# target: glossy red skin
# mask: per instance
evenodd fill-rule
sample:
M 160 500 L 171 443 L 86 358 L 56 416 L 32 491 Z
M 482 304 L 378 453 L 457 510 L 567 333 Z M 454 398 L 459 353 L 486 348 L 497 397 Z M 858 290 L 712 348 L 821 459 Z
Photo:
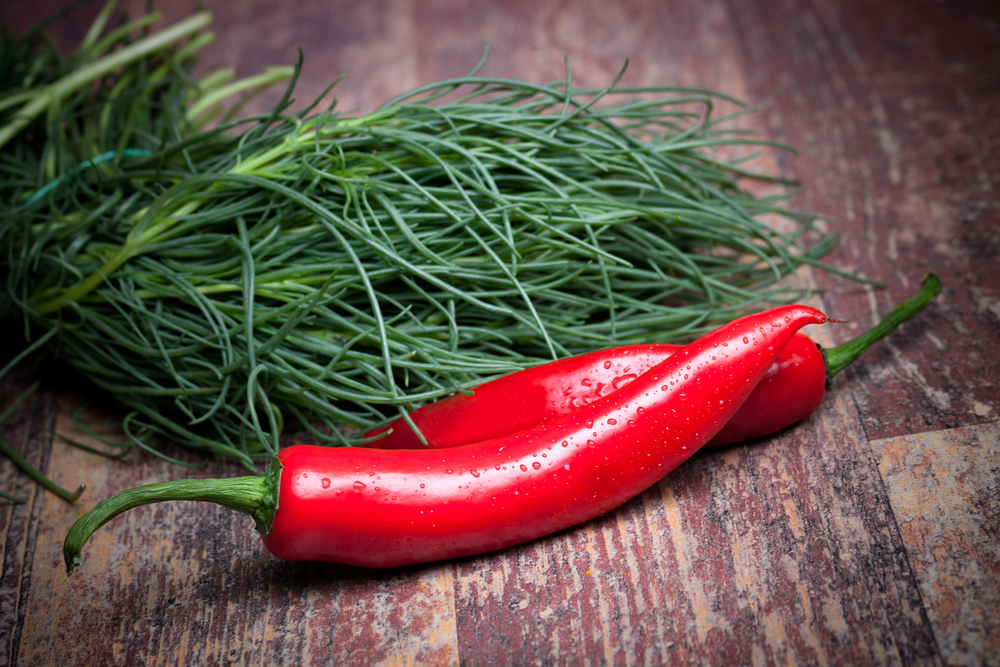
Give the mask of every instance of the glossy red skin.
M 279 499 L 274 521 L 263 542 L 274 555 L 284 559 L 334 562 L 367 567 L 392 567 L 484 553 L 522 543 L 589 520 L 636 496 L 686 460 L 733 416 L 800 326 L 826 321 L 821 312 L 804 306 L 787 306 L 737 320 L 686 347 L 625 387 L 553 420 L 510 435 L 452 448 L 399 451 L 353 448 L 328 448 L 299 445 L 280 451 Z
M 793 337 L 781 352 L 778 359 L 768 370 L 764 377 L 737 413 L 710 442 L 707 446 L 721 446 L 760 438 L 784 429 L 806 418 L 817 409 L 825 397 L 827 386 L 826 360 L 820 346 L 805 336 L 800 334 Z
M 456 395 L 424 406 L 409 414 L 428 442 L 422 445 L 416 434 L 402 418 L 365 435 L 373 436 L 393 429 L 391 433 L 369 443 L 367 447 L 385 449 L 448 448 L 514 433 L 561 416 L 625 386 L 656 365 L 683 348 L 677 345 L 649 344 L 616 347 L 547 363 L 505 376 L 476 387 L 472 396 Z M 791 339 L 744 405 L 706 446 L 718 446 L 764 437 L 804 419 L 820 405 L 826 393 L 826 367 L 823 353 L 815 343 L 799 333 Z

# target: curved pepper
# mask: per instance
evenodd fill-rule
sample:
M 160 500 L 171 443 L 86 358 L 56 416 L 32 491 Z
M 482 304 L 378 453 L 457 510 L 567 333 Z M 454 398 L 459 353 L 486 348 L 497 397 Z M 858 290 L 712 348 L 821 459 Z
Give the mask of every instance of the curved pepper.
M 80 549 L 92 532 L 115 516 L 137 505 L 174 499 L 207 500 L 253 515 L 269 552 L 283 559 L 334 562 L 369 567 L 392 567 L 484 553 L 535 539 L 596 517 L 641 493 L 696 452 L 734 415 L 800 327 L 827 321 L 822 313 L 806 306 L 788 306 L 740 318 L 692 343 L 621 389 L 567 414 L 518 433 L 453 448 L 397 451 L 296 445 L 278 453 L 267 473 L 261 477 L 166 482 L 124 491 L 96 506 L 73 525 L 63 547 L 69 573 L 79 565 Z
M 549 421 L 620 389 L 683 348 L 679 345 L 647 344 L 615 347 L 554 361 L 513 373 L 475 387 L 471 395 L 458 394 L 426 405 L 410 413 L 409 417 L 426 440 L 426 445 L 403 418 L 367 432 L 364 437 L 373 439 L 364 446 L 369 448 L 394 449 L 449 448 L 516 432 Z M 765 436 L 800 421 L 813 412 L 824 399 L 827 380 L 824 352 L 810 339 L 799 333 L 784 347 L 755 390 L 736 414 L 706 446 L 718 446 Z
M 458 394 L 426 405 L 408 414 L 411 421 L 420 430 L 420 436 L 401 418 L 366 433 L 367 447 L 385 449 L 449 448 L 512 433 L 552 420 L 615 391 L 629 383 L 682 348 L 677 345 L 649 344 L 614 347 L 546 363 L 498 378 L 475 387 L 471 395 Z M 879 340 L 929 305 L 942 289 L 939 279 L 932 274 L 926 276 L 918 293 L 895 308 L 880 324 L 841 346 L 825 350 L 802 334 L 794 336 L 742 407 L 706 446 L 718 446 L 765 437 L 803 420 L 820 406 L 834 376 Z

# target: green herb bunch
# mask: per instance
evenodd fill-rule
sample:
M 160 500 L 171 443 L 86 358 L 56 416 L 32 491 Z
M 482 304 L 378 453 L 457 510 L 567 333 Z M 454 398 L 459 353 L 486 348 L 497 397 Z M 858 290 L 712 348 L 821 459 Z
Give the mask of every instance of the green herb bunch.
M 570 79 L 546 84 L 473 75 L 422 86 L 354 118 L 317 105 L 291 112 L 296 67 L 229 84 L 225 73 L 194 77 L 194 55 L 210 38 L 204 13 L 158 33 L 145 34 L 147 16 L 103 34 L 109 8 L 78 50 L 65 59 L 36 35 L 4 41 L 0 69 L 0 269 L 3 316 L 23 330 L 32 350 L 44 345 L 126 405 L 125 432 L 142 447 L 146 436 L 156 432 L 206 455 L 232 457 L 248 465 L 276 451 L 282 430 L 303 427 L 328 444 L 358 444 L 359 434 L 420 404 L 470 387 L 486 378 L 554 358 L 612 345 L 687 339 L 749 310 L 800 297 L 779 281 L 803 264 L 814 264 L 837 241 L 828 235 L 806 249 L 801 241 L 815 217 L 783 209 L 783 197 L 756 199 L 736 185 L 741 177 L 767 178 L 719 156 L 721 145 L 760 149 L 773 145 L 724 128 L 732 118 L 712 118 L 720 94 L 673 88 L 573 89 Z M 270 114 L 235 120 L 241 102 L 226 110 L 218 102 L 290 76 L 289 88 Z M 780 233 L 759 219 L 779 215 L 793 231 Z

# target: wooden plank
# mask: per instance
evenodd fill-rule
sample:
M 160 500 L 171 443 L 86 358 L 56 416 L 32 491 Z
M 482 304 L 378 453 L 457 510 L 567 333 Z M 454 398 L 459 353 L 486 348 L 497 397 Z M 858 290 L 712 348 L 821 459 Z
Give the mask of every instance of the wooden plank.
M 422 3 L 419 11 L 414 12 L 415 32 L 424 38 L 415 40 L 421 82 L 466 74 L 483 56 L 483 47 L 489 42 L 489 58 L 481 71 L 485 75 L 506 76 L 539 81 L 565 80 L 564 58 L 569 61 L 575 86 L 600 89 L 608 85 L 627 63 L 623 85 L 668 85 L 715 89 L 742 99 L 740 66 L 734 50 L 724 2 L 716 0 L 700 3 L 689 0 L 667 3 L 652 0 L 625 0 L 613 3 L 593 2 L 564 3 L 547 1 L 531 2 L 470 3 L 464 12 L 446 3 Z
M 112 462 L 57 442 L 51 455 L 60 462 L 55 479 L 66 483 L 82 477 L 93 490 L 86 501 L 72 506 L 48 494 L 42 499 L 32 594 L 23 613 L 23 630 L 17 658 L 21 664 L 198 664 L 237 662 L 247 664 L 302 664 L 303 656 L 314 656 L 317 664 L 443 664 L 457 661 L 451 566 L 447 564 L 374 574 L 346 567 L 277 561 L 266 552 L 247 517 L 212 505 L 173 503 L 138 508 L 103 527 L 88 543 L 80 572 L 67 579 L 62 559 L 62 541 L 71 524 L 99 498 L 126 488 L 185 475 L 184 470 L 148 455 L 131 455 L 122 462 Z M 62 414 L 57 429 L 77 441 L 99 447 Z M 227 468 L 225 475 L 240 475 L 240 469 Z M 215 471 L 202 470 L 190 475 L 203 477 Z
M 1000 173 L 1000 153 L 983 149 L 1000 141 L 1000 122 L 990 111 L 1000 103 L 1000 62 L 996 57 L 995 27 L 1000 14 L 996 3 L 867 3 L 854 0 L 795 0 L 785 3 L 729 3 L 742 47 L 751 99 L 767 109 L 767 136 L 795 145 L 802 154 L 788 168 L 808 189 L 797 205 L 834 217 L 845 241 L 830 259 L 836 266 L 888 284 L 888 290 L 870 290 L 820 273 L 819 285 L 830 290 L 827 299 L 834 315 L 852 322 L 837 333 L 840 341 L 861 332 L 915 290 L 926 271 L 937 271 L 946 287 L 934 307 L 848 371 L 867 434 L 873 439 L 994 421 L 1000 413 L 1000 358 L 994 352 L 1000 341 L 1000 223 L 995 193 Z
M 562 534 L 499 554 L 456 563 L 459 637 L 463 661 L 479 665 L 571 663 L 576 664 L 939 664 L 933 635 L 876 468 L 848 393 L 833 395 L 813 419 L 768 441 L 701 454 L 636 500 L 602 518 Z
M 953 665 L 1000 665 L 1000 534 L 1000 505 L 996 495 L 1000 482 L 1000 422 L 943 431 L 903 436 L 871 442 L 912 567 L 919 584 L 921 597 L 945 663 Z
M 5 492 L 26 502 L 20 505 L 3 501 L 0 505 L 0 597 L 0 651 L 12 663 L 22 638 L 25 610 L 32 591 L 37 532 L 39 526 L 42 503 L 49 494 L 36 484 L 6 457 L 0 456 L 0 483 Z M 0 432 L 6 441 L 27 460 L 30 465 L 43 472 L 48 468 L 51 437 L 47 430 L 54 420 L 54 405 L 50 395 L 43 391 L 30 396 L 0 427 Z M 3 410 L 26 391 L 35 379 L 29 369 L 17 368 L 3 379 Z
M 57 444 L 17 440 L 67 486 L 86 478 L 91 490 L 78 508 L 50 497 L 0 461 L 0 481 L 30 500 L 27 507 L 0 506 L 0 642 L 22 663 L 218 663 L 339 664 L 685 663 L 935 664 L 986 656 L 995 629 L 995 518 L 970 490 L 990 479 L 980 457 L 956 477 L 952 459 L 933 458 L 933 436 L 904 442 L 932 462 L 910 471 L 896 435 L 996 422 L 999 285 L 996 193 L 1000 171 L 996 109 L 1000 62 L 994 56 L 997 9 L 981 2 L 923 3 L 793 0 L 786 2 L 556 2 L 445 3 L 380 0 L 369 3 L 251 1 L 246 3 L 209 2 L 220 37 L 202 61 L 203 68 L 234 65 L 242 76 L 294 59 L 296 42 L 307 52 L 299 100 L 307 100 L 341 72 L 340 109 L 369 108 L 411 85 L 467 72 L 490 37 L 493 51 L 484 73 L 543 80 L 561 78 L 566 54 L 579 84 L 603 87 L 631 57 L 626 84 L 674 83 L 718 88 L 764 108 L 744 125 L 801 148 L 801 157 L 774 155 L 772 166 L 809 187 L 799 206 L 838 217 L 846 242 L 832 262 L 890 284 L 884 292 L 819 275 L 830 309 L 854 323 L 830 331 L 842 341 L 909 294 L 929 267 L 940 271 L 948 287 L 939 304 L 837 380 L 834 394 L 811 421 L 766 442 L 701 455 L 642 497 L 587 525 L 497 554 L 445 564 L 377 573 L 325 565 L 281 563 L 266 555 L 246 519 L 213 507 L 177 504 L 139 510 L 102 529 L 88 549 L 83 572 L 68 581 L 61 571 L 61 540 L 73 519 L 98 498 L 124 487 L 185 474 L 144 455 L 114 465 Z M 969 441 L 945 434 L 944 451 L 989 450 L 989 426 Z M 37 435 L 50 417 L 42 397 L 16 417 Z M 953 503 L 933 506 L 946 520 L 929 524 L 916 515 L 935 489 Z M 159 6 L 172 21 L 196 8 L 193 0 Z M 71 45 L 88 23 L 77 17 L 62 33 Z M 968 610 L 976 628 L 958 626 L 952 609 Z M 136 14 L 145 3 L 129 0 L 121 4 Z M 876 438 L 877 467 L 866 438 Z M 43 16 L 45 0 L 28 8 Z

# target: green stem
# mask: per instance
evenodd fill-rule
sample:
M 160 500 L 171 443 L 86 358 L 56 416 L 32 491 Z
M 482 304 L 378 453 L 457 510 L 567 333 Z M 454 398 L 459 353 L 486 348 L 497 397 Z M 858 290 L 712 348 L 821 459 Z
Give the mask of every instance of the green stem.
M 65 443 L 75 448 L 106 458 L 114 460 L 119 460 L 125 457 L 131 450 L 132 445 L 127 445 L 122 447 L 122 451 L 114 454 L 102 451 L 79 442 L 72 439 L 49 428 L 48 432 Z
M 188 202 L 176 210 L 160 214 L 161 221 L 151 223 L 136 236 L 130 234 L 114 255 L 95 272 L 69 289 L 54 287 L 32 296 L 28 305 L 39 314 L 44 315 L 57 311 L 67 302 L 78 301 L 87 296 L 119 268 L 155 240 L 159 234 L 167 230 L 178 221 L 198 210 L 204 200 L 199 199 Z M 235 166 L 230 173 L 237 174 L 251 174 L 293 151 L 294 147 L 312 141 L 316 123 L 314 121 L 302 129 L 301 133 L 284 141 L 278 145 Z M 357 127 L 391 117 L 395 110 L 389 109 L 375 112 L 359 118 L 339 120 L 336 125 L 323 127 L 323 133 L 335 132 L 339 129 Z M 140 220 L 148 211 L 148 206 L 130 217 L 134 220 Z
M 9 501 L 15 504 L 25 504 L 24 500 L 8 494 L 0 492 L 0 497 Z
M 111 257 L 95 272 L 69 289 L 51 288 L 33 296 L 29 300 L 28 305 L 40 315 L 50 314 L 60 309 L 65 302 L 78 301 L 88 295 L 125 263 L 142 251 L 144 247 L 156 240 L 158 234 L 166 231 L 177 222 L 196 210 L 201 202 L 188 202 L 157 223 L 151 224 L 134 237 L 131 232 L 126 240 Z M 139 218 L 146 213 L 144 209 L 134 217 Z M 45 300 L 51 293 L 56 295 Z
M 189 108 L 187 113 L 190 120 L 194 121 L 197 116 L 214 104 L 230 96 L 243 91 L 255 88 L 266 87 L 278 82 L 289 79 L 294 73 L 294 69 L 290 67 L 271 67 L 266 69 L 264 73 L 239 80 L 204 95 Z
M 48 292 L 43 292 L 29 299 L 28 305 L 40 315 L 45 315 L 57 311 L 66 302 L 79 300 L 87 295 L 96 288 L 110 275 L 122 265 L 136 254 L 136 248 L 129 238 L 100 269 L 61 294 L 58 289 L 52 290 L 58 295 L 44 301 L 38 300 L 46 296 Z
M 34 97 L 44 90 L 44 87 L 40 87 L 36 89 L 32 89 L 10 94 L 0 99 L 0 111 L 26 102 Z
M 916 294 L 900 304 L 873 328 L 840 346 L 824 351 L 827 362 L 827 381 L 832 380 L 834 376 L 860 356 L 872 345 L 894 331 L 899 325 L 915 316 L 929 305 L 941 291 L 941 281 L 933 274 L 928 274 L 924 279 L 920 289 Z
M 109 521 L 121 514 L 138 506 L 166 501 L 181 500 L 210 502 L 250 515 L 255 520 L 259 533 L 268 534 L 278 505 L 278 493 L 281 465 L 277 458 L 273 458 L 268 468 L 259 476 L 216 479 L 178 480 L 156 483 L 123 491 L 101 502 L 75 522 L 64 541 L 64 556 L 68 574 L 72 574 L 80 565 L 82 547 L 94 532 Z
M 72 502 L 79 498 L 86 487 L 81 483 L 75 492 L 71 492 L 54 483 L 32 466 L 2 438 L 0 438 L 0 451 L 9 458 L 34 480 L 48 490 L 66 500 Z
M 76 70 L 41 90 L 21 108 L 8 124 L 0 129 L 0 148 L 15 136 L 35 118 L 48 108 L 53 100 L 61 99 L 126 65 L 163 49 L 191 34 L 207 26 L 213 17 L 207 12 L 200 12 L 159 32 L 139 40 L 126 47 Z
M 40 315 L 45 315 L 56 311 L 66 302 L 79 300 L 99 286 L 105 279 L 109 275 L 136 254 L 135 247 L 127 241 L 118 250 L 112 258 L 107 261 L 99 270 L 87 278 L 61 294 L 45 301 L 37 301 L 37 298 L 47 296 L 44 292 L 29 300 L 28 305 Z
M 18 354 L 5 366 L 0 371 L 0 378 L 2 378 L 13 368 L 17 366 L 20 362 L 46 343 L 54 336 L 59 333 L 59 328 L 54 325 L 51 329 L 34 341 L 25 349 Z M 0 423 L 4 420 L 6 416 L 0 419 Z M 29 392 L 35 390 L 31 389 Z
M 9 458 L 33 479 L 49 491 L 70 502 L 76 501 L 85 489 L 85 485 L 81 484 L 75 492 L 71 492 L 57 485 L 32 466 L 2 438 L 0 438 L 0 452 Z M 0 424 L 4 423 L 21 405 L 24 401 L 36 391 L 41 384 L 36 381 L 18 397 L 0 416 Z M 0 375 L 5 373 L 7 368 Z
M 105 4 L 92 24 L 79 48 L 80 51 L 88 49 L 98 40 L 118 3 L 118 0 L 109 0 Z

